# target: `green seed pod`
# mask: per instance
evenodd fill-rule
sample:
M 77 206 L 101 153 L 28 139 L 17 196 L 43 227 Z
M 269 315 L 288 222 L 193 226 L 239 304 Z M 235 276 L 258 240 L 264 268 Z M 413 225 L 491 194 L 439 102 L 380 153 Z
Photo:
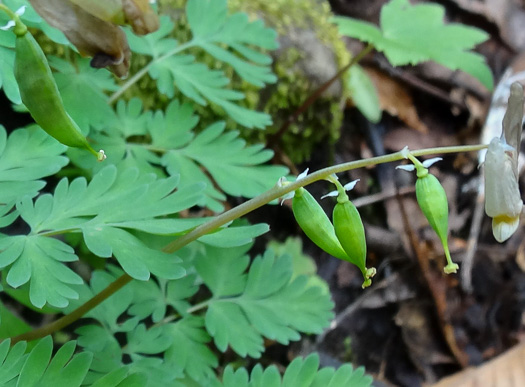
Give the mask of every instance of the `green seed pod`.
M 447 260 L 447 265 L 444 269 L 445 273 L 454 273 L 458 270 L 458 265 L 452 262 L 448 246 L 448 203 L 445 191 L 438 179 L 431 174 L 429 174 L 427 169 L 422 167 L 417 170 L 418 177 L 416 184 L 416 195 L 418 203 L 423 213 L 431 226 L 437 234 L 443 246 Z
M 357 266 L 365 276 L 367 270 L 366 265 L 366 255 L 367 251 L 364 227 L 359 213 L 356 207 L 348 198 L 345 193 L 344 198 L 338 197 L 338 202 L 335 206 L 333 212 L 333 221 L 336 235 L 348 257 L 347 260 Z
M 22 101 L 29 111 L 37 124 L 50 135 L 63 144 L 68 146 L 86 149 L 97 157 L 101 162 L 105 157 L 103 151 L 97 152 L 91 147 L 77 125 L 68 114 L 65 109 L 55 81 L 43 51 L 24 25 L 19 20 L 15 20 L 15 26 L 14 30 L 16 37 L 14 74 L 19 86 Z
M 339 259 L 348 260 L 347 256 L 336 236 L 333 226 L 325 212 L 320 205 L 310 193 L 303 188 L 299 188 L 295 193 L 292 203 L 292 207 L 295 219 L 303 231 L 316 245 L 329 254 Z

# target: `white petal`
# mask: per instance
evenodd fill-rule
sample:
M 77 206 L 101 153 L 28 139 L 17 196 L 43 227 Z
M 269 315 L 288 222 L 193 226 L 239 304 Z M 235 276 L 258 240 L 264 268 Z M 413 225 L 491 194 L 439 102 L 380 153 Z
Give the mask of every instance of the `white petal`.
M 20 16 L 24 14 L 26 9 L 26 6 L 24 5 L 22 6 L 14 13 L 18 16 Z
M 358 181 L 359 183 L 360 179 L 356 179 L 358 180 L 355 180 L 351 182 L 350 182 L 345 185 L 344 186 L 345 191 L 349 191 L 353 189 L 357 183 Z
M 408 159 L 408 155 L 410 152 L 408 146 L 406 146 L 400 151 L 402 156 L 406 159 Z
M 280 177 L 277 183 L 278 188 L 279 187 L 283 187 L 287 181 L 286 177 L 282 176 L 283 177 Z
M 428 168 L 435 163 L 442 160 L 442 158 L 440 157 L 435 157 L 437 158 L 433 158 L 423 161 L 422 164 L 425 168 Z
M 337 190 L 333 191 L 332 191 L 325 195 L 321 197 L 321 200 L 327 197 L 335 197 L 339 195 L 337 194 L 339 194 Z
M 297 176 L 297 177 L 296 181 L 300 180 L 306 177 L 308 173 L 309 169 L 308 167 L 307 169 Z
M 14 26 L 15 26 L 15 22 L 11 20 L 4 26 L 0 27 L 0 30 L 7 30 Z
M 509 217 L 501 218 L 493 218 L 492 224 L 493 234 L 496 240 L 501 243 L 511 237 L 517 229 L 519 225 L 519 221 L 520 219 L 518 215 L 517 217 L 513 218 L 507 218 Z
M 505 216 L 512 219 L 521 213 L 523 205 L 519 188 L 517 168 L 514 161 L 504 150 L 504 144 L 499 138 L 494 138 L 488 147 L 484 166 L 485 184 L 485 211 L 487 215 L 493 218 Z
M 413 164 L 409 164 L 407 165 L 400 165 L 396 166 L 396 169 L 400 169 L 403 170 L 408 171 L 410 172 L 415 170 L 415 166 Z

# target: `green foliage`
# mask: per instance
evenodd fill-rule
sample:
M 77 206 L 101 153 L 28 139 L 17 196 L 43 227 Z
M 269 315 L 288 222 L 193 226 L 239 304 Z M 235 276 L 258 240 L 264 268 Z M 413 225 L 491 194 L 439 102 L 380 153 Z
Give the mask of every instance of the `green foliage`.
M 59 143 L 37 127 L 33 126 L 26 129 L 20 129 L 13 131 L 8 138 L 4 127 L 0 124 L 0 211 L 2 216 L 0 220 L 0 226 L 4 227 L 13 222 L 15 213 L 7 214 L 17 199 L 26 196 L 35 197 L 46 184 L 41 179 L 57 172 L 69 162 L 62 154 L 66 147 Z M 32 150 L 28 155 L 28 148 Z
M 195 62 L 195 56 L 178 54 L 182 47 L 200 47 L 218 60 L 228 64 L 246 81 L 260 87 L 268 83 L 274 83 L 276 79 L 268 66 L 271 62 L 271 58 L 252 47 L 271 49 L 277 48 L 275 31 L 265 27 L 261 20 L 250 22 L 246 14 L 239 13 L 228 15 L 226 1 L 188 0 L 186 7 L 186 12 L 193 38 L 181 45 L 169 36 L 174 26 L 168 17 L 161 18 L 161 29 L 145 37 L 128 36 L 132 50 L 141 54 L 151 56 L 152 60 L 148 66 L 149 75 L 157 82 L 158 90 L 169 98 L 173 98 L 175 87 L 186 96 L 201 105 L 207 105 L 207 100 L 221 107 L 234 120 L 245 127 L 261 129 L 271 124 L 271 118 L 266 114 L 252 111 L 235 103 L 244 98 L 243 93 L 225 88 L 230 82 L 221 70 L 210 70 L 205 64 Z
M 246 274 L 244 271 L 249 262 L 246 256 L 243 260 L 240 256 L 222 254 L 219 259 L 216 255 L 222 253 L 211 251 L 196 262 L 196 268 L 213 295 L 209 303 L 205 321 L 207 329 L 213 337 L 218 348 L 224 352 L 229 346 L 241 356 L 259 357 L 263 349 L 262 335 L 286 345 L 291 340 L 299 340 L 298 331 L 309 333 L 320 333 L 332 317 L 332 304 L 321 288 L 307 286 L 307 277 L 301 276 L 292 281 L 292 260 L 288 254 L 277 258 L 270 249 L 264 256 L 255 258 Z M 216 274 L 218 270 L 222 270 L 220 278 Z
M 332 368 L 323 368 L 319 371 L 319 357 L 316 355 L 310 355 L 304 359 L 300 358 L 296 358 L 288 367 L 281 380 L 278 370 L 274 365 L 263 370 L 259 364 L 254 368 L 249 376 L 247 371 L 243 368 L 234 371 L 232 367 L 227 367 L 224 374 L 222 386 L 227 387 L 291 387 L 295 386 L 314 387 L 336 387 L 340 386 L 367 387 L 371 385 L 373 379 L 369 376 L 364 374 L 364 368 L 353 369 L 351 365 L 347 364 L 336 370 Z
M 80 386 L 83 382 L 92 360 L 92 353 L 84 352 L 73 355 L 76 347 L 75 341 L 70 341 L 63 345 L 52 358 L 53 342 L 51 337 L 47 336 L 38 343 L 29 353 L 25 353 L 27 342 L 19 342 L 10 349 L 10 340 L 3 341 L 0 345 L 0 382 L 2 386 L 37 386 L 48 387 L 60 385 Z
M 358 65 L 354 65 L 349 69 L 350 75 L 348 78 L 347 85 L 352 96 L 355 105 L 359 110 L 370 122 L 377 123 L 381 120 L 381 112 L 378 94 L 372 81 L 368 75 L 362 67 Z
M 280 177 L 287 173 L 287 169 L 281 166 L 261 165 L 273 158 L 273 152 L 266 149 L 260 144 L 247 146 L 245 141 L 239 138 L 237 131 L 224 132 L 224 122 L 218 122 L 203 129 L 199 134 L 195 133 L 199 118 L 194 113 L 192 106 L 188 104 L 180 104 L 178 100 L 173 100 L 164 111 L 149 112 L 144 110 L 139 99 L 131 99 L 127 104 L 121 100 L 117 105 L 116 112 L 105 116 L 105 123 L 99 126 L 99 131 L 91 135 L 97 149 L 104 149 L 109 158 L 105 162 L 128 167 L 134 166 L 144 172 L 152 172 L 162 176 L 166 173 L 172 176 L 180 176 L 180 187 L 187 187 L 197 183 L 206 183 L 204 195 L 198 204 L 216 211 L 224 210 L 221 201 L 226 199 L 224 193 L 235 196 L 253 197 L 265 190 L 271 188 Z M 75 163 L 86 169 L 100 169 L 102 165 L 83 153 L 71 150 L 71 155 Z
M 371 44 L 378 50 L 384 53 L 392 65 L 397 66 L 410 64 L 414 65 L 429 60 L 433 60 L 453 70 L 460 69 L 475 77 L 490 90 L 494 87 L 492 73 L 481 55 L 469 51 L 476 45 L 485 41 L 489 37 L 486 33 L 478 29 L 457 24 L 443 24 L 444 10 L 443 6 L 435 4 L 420 4 L 412 6 L 408 0 L 392 0 L 382 8 L 380 19 L 380 29 L 369 23 L 343 17 L 334 18 L 342 34 L 362 40 Z
M 98 296 L 104 300 L 86 313 L 73 329 L 61 331 L 54 343 L 49 335 L 29 348 L 24 340 L 9 348 L 9 339 L 0 343 L 0 384 L 8 386 L 59 385 L 125 386 L 194 385 L 227 386 L 369 386 L 372 379 L 349 365 L 320 369 L 317 355 L 295 359 L 281 376 L 275 367 L 254 366 L 250 371 L 227 364 L 224 352 L 257 359 L 263 356 L 265 338 L 284 345 L 300 339 L 302 334 L 319 334 L 331 323 L 333 305 L 327 285 L 315 272 L 315 263 L 303 253 L 298 240 L 272 244 L 253 259 L 249 252 L 255 238 L 270 230 L 267 224 L 249 224 L 238 216 L 211 216 L 230 207 L 228 196 L 252 198 L 273 187 L 288 169 L 269 164 L 274 154 L 259 144 L 247 144 L 237 130 L 225 131 L 227 121 L 249 128 L 263 128 L 272 123 L 269 115 L 246 107 L 260 103 L 255 90 L 276 82 L 268 51 L 277 48 L 275 30 L 241 12 L 229 13 L 225 0 L 188 0 L 184 11 L 191 37 L 178 41 L 171 37 L 176 24 L 162 15 L 159 31 L 140 38 L 126 31 L 132 51 L 148 61 L 125 81 L 116 80 L 104 70 L 95 70 L 65 40 L 63 35 L 47 25 L 24 0 L 6 0 L 0 3 L 14 10 L 25 4 L 28 8 L 22 19 L 46 45 L 57 42 L 48 58 L 66 109 L 96 149 L 104 149 L 109 158 L 99 164 L 83 149 L 67 149 L 34 125 L 9 132 L 0 126 L 0 264 L 4 296 L 0 309 L 0 337 L 7 338 L 32 330 L 14 311 L 25 307 L 54 319 L 60 314 L 73 314 Z M 384 9 L 383 31 L 375 35 L 358 23 L 360 34 L 365 40 L 367 30 L 377 47 L 395 60 L 412 62 L 430 58 L 467 70 L 476 63 L 472 53 L 463 51 L 482 39 L 478 32 L 469 32 L 463 42 L 441 48 L 431 55 L 402 54 L 399 42 L 391 36 L 391 18 L 398 13 L 403 21 L 404 2 L 395 0 Z M 13 74 L 14 34 L 0 29 L 0 87 L 19 112 L 25 112 Z M 171 101 L 152 110 L 144 94 L 127 95 L 144 75 L 154 79 L 155 93 Z M 202 121 L 196 112 L 204 107 L 222 110 L 222 118 Z M 418 8 L 414 17 L 428 9 L 427 23 L 437 18 L 436 7 Z M 237 89 L 238 83 L 249 84 L 251 102 Z M 445 48 L 455 50 L 457 60 L 452 63 L 444 53 Z M 212 64 L 201 59 L 199 53 L 215 58 Z M 350 84 L 357 90 L 367 82 L 362 81 Z M 111 289 L 130 280 L 114 294 Z M 8 22 L 2 13 L 0 23 Z
M 259 357 L 263 350 L 263 337 L 285 344 L 300 337 L 299 332 L 319 333 L 332 319 L 330 295 L 307 280 L 315 274 L 303 275 L 291 279 L 293 269 L 291 255 L 285 254 L 276 256 L 271 249 L 263 256 L 256 257 L 252 266 L 246 253 L 250 245 L 226 249 L 202 245 L 190 261 L 183 262 L 187 266 L 195 266 L 195 274 L 173 280 L 158 279 L 148 282 L 133 282 L 84 316 L 95 320 L 99 323 L 80 326 L 78 344 L 93 353 L 93 364 L 86 380 L 92 383 L 107 374 L 123 368 L 146 375 L 148 381 L 145 385 L 168 384 L 180 379 L 189 378 L 205 386 L 215 378 L 213 370 L 218 364 L 218 357 L 209 347 L 211 340 L 223 352 L 229 346 L 241 356 Z M 118 269 L 110 267 L 110 271 L 94 271 L 89 286 L 84 284 L 75 286 L 80 298 L 72 301 L 65 311 L 71 310 L 102 290 L 122 272 Z M 213 293 L 210 298 L 193 307 L 190 301 L 204 285 Z M 114 336 L 120 332 L 126 335 L 125 343 L 119 342 Z M 156 324 L 148 327 L 144 324 L 150 317 Z M 131 363 L 124 362 L 124 356 L 129 356 Z M 161 355 L 153 360 L 150 355 Z

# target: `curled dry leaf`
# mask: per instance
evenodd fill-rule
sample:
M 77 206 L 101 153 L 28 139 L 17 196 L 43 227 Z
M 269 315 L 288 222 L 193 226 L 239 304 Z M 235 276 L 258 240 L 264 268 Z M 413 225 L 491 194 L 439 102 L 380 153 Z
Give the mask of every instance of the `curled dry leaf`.
M 151 8 L 148 0 L 69 0 L 92 15 L 102 20 L 110 22 L 115 24 L 122 25 L 126 24 L 131 26 L 135 34 L 140 35 L 144 35 L 156 31 L 159 27 L 159 18 Z
M 155 31 L 159 26 L 158 18 L 149 5 L 148 0 L 30 0 L 33 7 L 49 24 L 63 32 L 71 43 L 78 49 L 81 55 L 92 57 L 91 65 L 96 68 L 108 67 L 115 74 L 120 77 L 125 77 L 128 73 L 131 54 L 125 34 L 118 26 L 118 24 L 130 24 L 136 34 L 145 34 Z

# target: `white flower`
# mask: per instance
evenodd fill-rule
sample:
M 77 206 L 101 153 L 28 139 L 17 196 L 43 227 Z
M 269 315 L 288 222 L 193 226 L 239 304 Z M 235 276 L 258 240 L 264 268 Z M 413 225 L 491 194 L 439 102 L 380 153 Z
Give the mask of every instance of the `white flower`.
M 492 225 L 494 237 L 498 242 L 502 242 L 506 240 L 515 232 L 519 225 L 519 220 L 523 204 L 519 190 L 518 179 L 517 161 L 512 157 L 516 153 L 515 149 L 511 147 L 501 138 L 494 138 L 491 142 L 486 153 L 484 166 L 485 170 L 485 211 L 487 215 L 493 218 Z
M 518 160 L 519 146 L 521 138 L 521 129 L 523 114 L 523 87 L 516 82 L 511 85 L 508 107 L 503 120 L 503 132 L 500 138 L 494 138 L 490 143 L 486 153 L 484 165 L 485 171 L 485 210 L 488 216 L 493 218 L 492 225 L 494 237 L 499 242 L 505 241 L 515 232 L 519 225 L 519 220 L 523 205 L 519 189 Z

